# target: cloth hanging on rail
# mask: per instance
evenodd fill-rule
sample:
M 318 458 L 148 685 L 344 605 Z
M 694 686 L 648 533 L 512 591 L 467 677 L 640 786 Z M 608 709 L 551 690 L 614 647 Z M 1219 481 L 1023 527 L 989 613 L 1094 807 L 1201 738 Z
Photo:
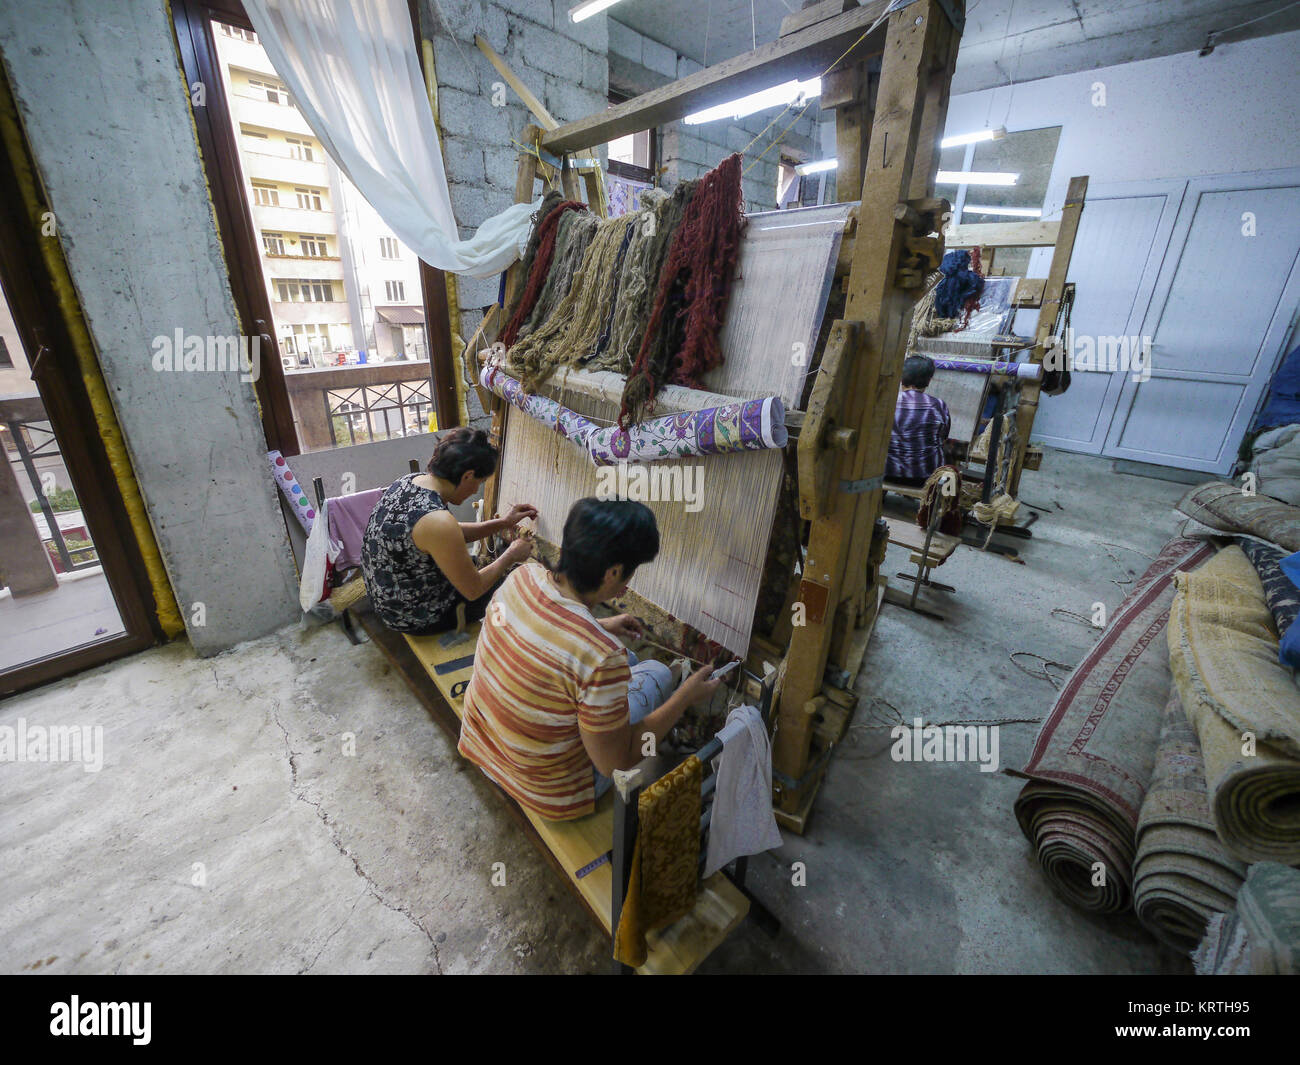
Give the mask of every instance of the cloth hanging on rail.
M 783 843 L 772 809 L 772 780 L 771 749 L 761 714 L 755 706 L 741 706 L 732 710 L 717 737 L 724 745 L 719 759 L 704 875 L 708 877 L 734 859 L 763 852 L 779 846 Z
M 370 517 L 387 488 L 377 488 L 361 492 L 327 499 L 330 546 L 330 559 L 335 569 L 342 571 L 359 565 L 367 525 Z
M 276 72 L 288 86 L 299 111 L 328 154 L 401 241 L 433 268 L 487 278 L 507 267 L 521 256 L 537 204 L 516 204 L 484 221 L 469 240 L 458 239 L 437 131 L 415 50 L 415 37 L 406 0 L 245 0 L 245 9 Z
M 634 968 L 647 961 L 646 933 L 662 928 L 691 912 L 697 897 L 700 831 L 702 763 L 693 755 L 640 793 L 638 804 L 639 827 L 635 844 L 629 883 L 615 937 L 614 958 Z

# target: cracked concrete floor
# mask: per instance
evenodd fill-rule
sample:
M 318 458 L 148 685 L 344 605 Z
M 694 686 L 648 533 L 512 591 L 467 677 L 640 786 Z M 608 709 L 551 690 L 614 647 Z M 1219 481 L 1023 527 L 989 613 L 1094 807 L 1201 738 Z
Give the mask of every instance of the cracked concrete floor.
M 103 725 L 105 766 L 96 774 L 72 764 L 5 763 L 0 772 L 0 971 L 123 972 L 604 972 L 606 945 L 573 899 L 373 646 L 353 648 L 334 626 L 307 631 L 291 628 L 210 659 L 197 659 L 185 642 L 159 648 L 9 700 L 0 707 L 0 723 Z M 1048 682 L 1017 670 L 1007 658 L 1016 649 L 1075 663 L 1096 637 L 1092 630 L 1050 613 L 1057 607 L 1086 615 L 1097 599 L 1113 608 L 1173 528 L 1169 509 L 1185 489 L 1176 483 L 1112 473 L 1104 460 L 1052 453 L 1043 472 L 1026 476 L 1024 499 L 1050 508 L 1023 549 L 1026 567 L 963 548 L 937 575 L 957 587 L 943 624 L 886 605 L 865 660 L 853 730 L 833 762 L 807 834 L 751 861 L 751 886 L 784 923 L 776 940 L 747 923 L 705 964 L 706 972 L 1186 972 L 1185 962 L 1159 947 L 1132 919 L 1088 919 L 1054 897 L 1040 876 L 1010 810 L 1020 782 L 975 766 L 892 762 L 887 730 L 896 709 L 903 719 L 1001 721 L 1001 765 L 1019 768 L 1054 693 Z M 805 862 L 807 886 L 792 886 L 790 865 Z M 886 573 L 907 567 L 903 552 L 891 547 Z M 495 862 L 505 863 L 505 886 L 490 883 Z

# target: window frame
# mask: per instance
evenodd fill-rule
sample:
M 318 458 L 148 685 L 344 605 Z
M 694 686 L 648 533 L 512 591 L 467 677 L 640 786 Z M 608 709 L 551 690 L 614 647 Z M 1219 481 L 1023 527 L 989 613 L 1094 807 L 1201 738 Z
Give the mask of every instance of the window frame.
M 290 458 L 301 453 L 284 370 L 280 356 L 257 232 L 252 216 L 252 197 L 242 176 L 238 152 L 238 129 L 231 114 L 216 51 L 213 23 L 224 23 L 253 31 L 241 0 L 171 0 L 171 10 L 185 84 L 200 82 L 209 86 L 205 107 L 191 107 L 235 301 L 246 334 L 261 334 L 263 350 L 269 351 L 256 384 L 268 446 Z M 421 301 L 425 314 L 433 399 L 439 425 L 446 429 L 460 424 L 445 273 L 420 261 Z M 419 57 L 420 18 L 417 2 L 407 0 L 413 28 L 413 44 Z

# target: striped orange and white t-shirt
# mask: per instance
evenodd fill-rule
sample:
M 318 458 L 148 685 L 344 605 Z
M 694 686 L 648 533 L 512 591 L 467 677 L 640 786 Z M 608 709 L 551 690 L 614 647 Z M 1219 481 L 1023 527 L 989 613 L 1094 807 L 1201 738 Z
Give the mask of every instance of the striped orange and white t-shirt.
M 564 596 L 543 566 L 534 562 L 515 569 L 497 591 L 485 615 L 476 649 L 473 673 L 465 693 L 459 752 L 480 767 L 522 805 L 553 821 L 581 817 L 593 811 L 593 765 L 582 743 L 579 726 L 592 733 L 616 730 L 628 721 L 629 664 L 623 643 L 603 629 L 583 604 Z

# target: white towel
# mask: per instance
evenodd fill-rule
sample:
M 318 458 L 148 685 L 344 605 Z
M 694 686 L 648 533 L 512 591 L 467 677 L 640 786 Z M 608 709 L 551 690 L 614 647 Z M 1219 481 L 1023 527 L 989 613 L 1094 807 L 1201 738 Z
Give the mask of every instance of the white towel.
M 735 858 L 755 854 L 779 846 L 783 843 L 772 809 L 771 750 L 761 715 L 754 706 L 741 706 L 732 711 L 718 737 L 722 742 L 704 875 L 709 876 Z

